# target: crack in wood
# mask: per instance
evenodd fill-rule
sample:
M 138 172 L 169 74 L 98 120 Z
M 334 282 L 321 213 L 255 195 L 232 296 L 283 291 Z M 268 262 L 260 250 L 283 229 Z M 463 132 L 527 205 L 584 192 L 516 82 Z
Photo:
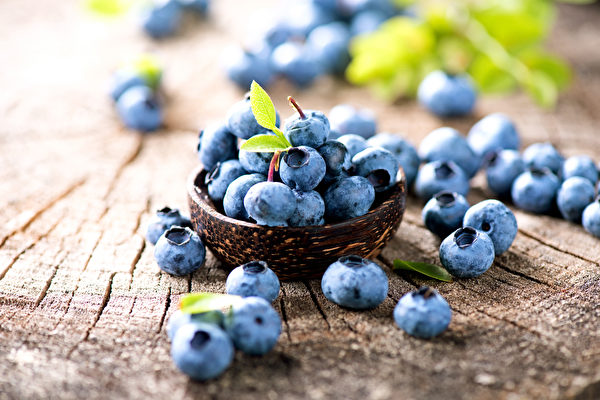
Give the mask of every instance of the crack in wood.
M 290 328 L 289 325 L 283 297 L 283 296 L 279 299 L 280 301 L 280 306 L 282 318 L 285 326 L 285 331 L 289 341 L 291 342 Z
M 135 270 L 137 267 L 137 265 L 141 259 L 142 255 L 146 248 L 146 242 L 143 238 L 140 246 L 131 264 L 130 271 L 129 269 L 130 278 L 128 288 L 129 291 L 131 291 L 133 281 L 133 277 Z
M 323 309 L 318 301 L 317 297 L 312 288 L 308 282 L 304 280 L 302 280 L 303 283 L 307 289 L 311 298 L 317 309 L 319 313 L 325 322 L 327 326 L 328 330 L 331 330 L 331 326 Z
M 165 302 L 165 306 L 159 322 L 159 326 L 156 332 L 158 335 L 161 332 L 165 321 L 166 316 L 171 305 L 171 287 L 169 287 Z
M 496 259 L 494 262 L 495 265 L 501 269 L 513 275 L 515 275 L 527 280 L 544 286 L 555 290 L 556 288 L 555 286 L 546 282 L 540 280 L 518 271 L 512 270 L 514 269 L 509 268 L 504 264 Z

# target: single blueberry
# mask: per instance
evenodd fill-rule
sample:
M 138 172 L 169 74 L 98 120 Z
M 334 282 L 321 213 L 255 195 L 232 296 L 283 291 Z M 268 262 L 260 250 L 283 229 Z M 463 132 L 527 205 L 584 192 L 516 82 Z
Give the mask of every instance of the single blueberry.
M 222 63 L 229 79 L 234 82 L 237 86 L 243 90 L 249 90 L 252 81 L 257 81 L 262 87 L 268 87 L 276 77 L 269 57 L 259 52 L 253 52 L 237 48 L 231 48 L 226 50 L 222 58 Z
M 126 90 L 119 98 L 116 104 L 117 110 L 119 115 L 127 127 L 144 132 L 153 131 L 159 128 L 163 121 L 163 116 L 160 104 L 151 89 L 145 86 L 135 86 Z
M 235 158 L 237 154 L 237 137 L 230 132 L 226 125 L 213 125 L 201 131 L 199 135 L 198 152 L 198 158 L 203 165 L 205 170 L 211 170 L 217 163 L 226 161 Z
M 368 179 L 373 186 L 376 192 L 380 192 L 389 189 L 396 184 L 396 178 L 399 166 L 397 159 L 390 151 L 379 147 L 370 147 L 354 155 L 351 162 L 354 166 L 356 175 L 362 176 Z
M 348 134 L 340 136 L 335 140 L 341 143 L 345 146 L 348 152 L 350 159 L 351 159 L 358 153 L 364 150 L 369 147 L 368 143 L 362 136 L 354 134 Z
M 485 117 L 479 121 L 472 127 L 467 136 L 467 141 L 469 145 L 479 157 L 484 157 L 487 153 L 504 149 L 514 150 L 518 150 L 520 145 L 520 137 L 513 122 L 505 115 L 501 113 L 494 113 Z
M 244 206 L 247 212 L 259 225 L 278 226 L 288 226 L 287 221 L 293 214 L 296 208 L 296 199 L 291 189 L 283 183 L 273 182 L 260 182 L 251 187 L 244 198 Z
M 267 175 L 269 170 L 270 164 L 273 157 L 273 152 L 251 152 L 240 149 L 238 155 L 239 160 L 241 164 L 247 171 Z
M 344 178 L 330 185 L 326 190 L 323 196 L 325 203 L 326 210 L 325 215 L 328 220 L 336 221 L 340 221 L 349 219 L 364 215 L 368 212 L 375 198 L 375 191 L 372 185 L 366 178 L 359 176 L 351 176 L 353 177 Z
M 459 166 L 451 161 L 433 161 L 422 166 L 418 172 L 414 186 L 416 195 L 424 200 L 428 200 L 437 193 L 443 191 L 449 191 L 456 192 L 464 196 L 468 194 L 470 188 L 468 178 Z
M 233 269 L 229 274 L 226 281 L 226 293 L 246 297 L 255 296 L 260 297 L 272 303 L 278 296 L 280 289 L 280 283 L 277 276 L 268 266 L 266 262 L 262 261 L 253 261 L 244 264 Z
M 449 305 L 445 299 L 436 291 L 428 287 L 421 287 L 418 291 L 414 291 L 406 294 L 401 298 L 395 307 L 393 312 L 395 323 L 408 334 L 416 337 L 428 339 L 437 336 L 446 330 L 451 320 L 452 313 Z
M 386 21 L 390 17 L 382 12 L 378 10 L 366 10 L 355 14 L 352 19 L 350 23 L 350 31 L 353 36 L 361 35 L 370 33 L 376 31 L 382 23 Z
M 317 148 L 326 142 L 328 138 L 330 128 L 328 119 L 321 111 L 307 110 L 298 115 L 289 118 L 285 121 L 283 133 L 293 146 L 305 146 Z
M 178 329 L 172 340 L 171 349 L 171 356 L 177 368 L 190 377 L 197 380 L 206 380 L 214 378 L 222 374 L 232 362 L 234 355 L 234 348 L 231 340 L 223 330 L 214 325 L 197 323 L 198 324 L 187 324 Z
M 181 22 L 182 15 L 182 11 L 180 3 L 174 0 L 168 0 L 161 3 L 157 3 L 148 9 L 144 10 L 142 17 L 142 25 L 147 34 L 156 39 L 162 38 L 173 35 L 177 30 Z
M 389 133 L 379 133 L 367 140 L 367 144 L 370 146 L 381 147 L 393 153 L 396 157 L 406 176 L 407 184 L 411 185 L 416 177 L 420 163 L 420 159 L 414 146 L 409 142 L 403 138 L 397 135 Z
M 345 69 L 349 62 L 350 58 L 348 51 L 348 46 L 350 39 L 350 33 L 346 24 L 339 22 L 333 22 L 328 24 L 320 26 L 311 31 L 306 40 L 307 45 L 315 55 L 322 67 L 324 71 L 335 74 L 342 73 Z
M 478 203 L 469 208 L 464 216 L 463 223 L 464 226 L 469 226 L 486 233 L 493 242 L 496 256 L 500 255 L 506 251 L 512 244 L 517 233 L 517 221 L 511 210 L 503 203 L 494 199 L 489 199 Z
M 431 112 L 440 117 L 455 117 L 467 115 L 471 112 L 475 104 L 477 95 L 473 84 L 469 76 L 465 75 L 450 75 L 442 71 L 438 70 L 432 72 L 425 77 L 419 86 L 417 96 L 420 103 Z
M 322 225 L 324 224 L 325 204 L 323 199 L 319 193 L 315 191 L 302 192 L 300 191 L 293 191 L 295 196 L 296 196 L 297 206 L 295 211 L 288 221 L 289 226 L 311 226 Z
M 329 113 L 330 127 L 341 135 L 353 134 L 361 136 L 366 139 L 374 135 L 375 135 L 377 126 L 374 114 L 369 109 L 358 109 L 348 104 L 340 104 L 332 108 Z
M 111 98 L 116 102 L 122 94 L 127 90 L 135 86 L 148 86 L 148 84 L 144 78 L 137 72 L 129 69 L 124 69 L 116 72 L 113 77 L 112 87 L 110 92 Z
M 288 28 L 292 34 L 292 36 L 305 37 L 314 29 L 319 26 L 335 21 L 335 15 L 327 9 L 319 6 L 311 1 L 295 1 L 287 4 L 287 5 L 282 16 L 282 21 Z
M 582 224 L 585 230 L 595 236 L 600 238 L 600 196 L 598 196 L 595 201 L 589 204 L 584 210 L 582 216 Z
M 172 275 L 178 276 L 182 276 L 190 274 L 197 270 L 204 264 L 206 252 L 205 247 L 198 235 L 189 228 L 184 228 L 177 226 L 173 226 L 164 233 L 157 242 L 154 251 L 155 258 L 160 269 Z
M 442 241 L 439 251 L 440 260 L 445 269 L 454 276 L 460 278 L 469 278 L 476 277 L 487 271 L 494 261 L 495 255 L 494 244 L 487 234 L 469 226 L 458 229 Z
M 207 185 L 209 197 L 216 202 L 222 201 L 229 185 L 236 179 L 241 176 L 247 174 L 247 172 L 238 160 L 228 160 L 216 164 L 207 174 L 205 178 L 205 184 Z
M 356 309 L 368 309 L 376 307 L 384 301 L 387 296 L 388 290 L 388 280 L 386 275 L 379 265 L 367 259 L 354 255 L 348 255 L 341 258 L 329 266 L 322 277 L 321 284 L 323 293 L 327 299 L 341 306 Z
M 292 38 L 294 34 L 290 26 L 283 21 L 277 20 L 266 20 L 256 28 L 260 29 L 259 37 L 260 35 L 266 44 L 272 49 L 285 42 Z
M 287 151 L 283 156 L 280 164 L 279 171 L 282 181 L 292 189 L 303 191 L 309 191 L 315 188 L 321 181 L 325 175 L 326 171 L 326 165 L 324 159 L 314 148 L 304 146 L 295 147 Z
M 301 43 L 288 41 L 276 47 L 271 54 L 271 62 L 275 71 L 288 79 L 298 87 L 308 87 L 322 72 L 321 67 L 316 56 L 311 53 L 311 48 Z
M 510 196 L 511 187 L 514 181 L 525 169 L 525 164 L 517 150 L 502 150 L 501 151 L 488 153 L 484 162 L 484 166 L 486 174 L 487 184 L 488 188 L 494 193 L 499 196 L 506 197 Z
M 558 190 L 560 186 L 560 180 L 547 168 L 540 169 L 534 168 L 529 168 L 517 177 L 513 183 L 511 190 L 511 194 L 513 202 L 516 206 L 526 211 L 542 214 L 551 211 Z
M 243 220 L 249 220 L 249 216 L 244 206 L 244 198 L 251 187 L 258 183 L 266 181 L 266 176 L 254 173 L 254 174 L 242 175 L 234 180 L 227 188 L 223 201 L 223 207 L 226 215 L 233 218 Z
M 567 180 L 568 178 L 576 176 L 583 177 L 589 180 L 594 185 L 598 180 L 598 170 L 594 162 L 590 157 L 582 155 L 583 156 L 575 156 L 567 158 L 563 163 L 560 176 L 563 180 Z
M 245 353 L 253 355 L 263 355 L 270 351 L 276 344 L 281 332 L 281 320 L 278 314 L 268 301 L 260 297 L 247 297 L 232 306 L 231 310 L 226 316 L 224 324 L 226 332 L 228 333 L 236 347 Z
M 457 130 L 447 127 L 443 127 L 434 130 L 427 135 L 422 141 L 419 147 L 418 152 L 420 157 L 424 162 L 437 161 L 453 161 L 464 171 L 468 178 L 473 177 L 479 169 L 481 162 L 480 158 L 475 154 L 468 144 L 466 140 Z
M 229 111 L 227 117 L 227 125 L 230 131 L 236 136 L 243 139 L 247 139 L 258 134 L 272 134 L 271 131 L 259 125 L 254 116 L 251 107 L 249 95 L 246 95 L 246 97 L 232 106 Z M 279 126 L 279 114 L 276 112 L 276 126 Z
M 574 176 L 565 180 L 559 188 L 557 196 L 557 206 L 563 218 L 569 221 L 577 223 L 581 223 L 582 215 L 584 210 L 589 204 L 593 202 L 595 194 L 595 189 L 593 184 L 586 178 L 579 176 Z
M 349 170 L 351 166 L 351 158 L 345 145 L 337 140 L 327 140 L 324 144 L 317 148 L 317 150 L 324 160 L 326 165 L 326 175 L 330 177 L 335 177 L 340 175 L 345 170 Z
M 224 314 L 218 310 L 213 310 L 202 313 L 198 313 L 192 314 L 188 313 L 184 313 L 180 310 L 178 310 L 173 313 L 169 319 L 166 327 L 166 331 L 169 338 L 172 341 L 177 331 L 182 327 L 189 324 L 212 324 L 222 328 L 224 320 Z
M 462 227 L 463 217 L 470 206 L 464 196 L 458 193 L 449 191 L 443 191 L 438 193 L 427 202 L 422 211 L 422 218 L 427 229 L 442 239 L 446 238 L 449 234 Z
M 146 238 L 151 244 L 155 245 L 158 240 L 166 230 L 175 225 L 183 227 L 192 227 L 191 222 L 189 218 L 181 215 L 179 209 L 172 209 L 168 207 L 157 210 L 155 215 L 149 221 L 146 233 Z
M 552 144 L 547 142 L 542 143 L 535 143 L 526 148 L 523 153 L 522 157 L 526 165 L 526 166 L 538 169 L 548 168 L 553 174 L 557 175 L 560 171 L 564 162 L 564 158 Z

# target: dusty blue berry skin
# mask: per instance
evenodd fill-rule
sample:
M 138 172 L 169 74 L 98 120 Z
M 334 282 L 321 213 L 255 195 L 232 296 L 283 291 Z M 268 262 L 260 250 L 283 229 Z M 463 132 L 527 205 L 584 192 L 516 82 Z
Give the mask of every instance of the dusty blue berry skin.
M 355 155 L 352 159 L 352 164 L 354 165 L 356 175 L 362 176 L 368 179 L 373 186 L 376 192 L 381 192 L 391 188 L 396 182 L 396 177 L 398 172 L 399 164 L 395 156 L 388 150 L 378 147 L 370 147 Z
M 600 195 L 596 200 L 588 205 L 584 210 L 582 216 L 582 224 L 585 230 L 595 236 L 600 238 Z
M 476 123 L 470 130 L 467 136 L 467 141 L 469 145 L 479 157 L 483 157 L 488 153 L 494 151 L 498 151 L 503 149 L 518 150 L 520 146 L 520 137 L 513 122 L 505 115 L 501 113 L 494 113 L 485 117 Z
M 574 156 L 566 159 L 562 166 L 560 175 L 563 180 L 576 176 L 583 177 L 589 180 L 594 185 L 598 180 L 598 170 L 594 162 L 590 157 L 581 155 L 582 156 Z
M 252 261 L 235 268 L 229 274 L 226 281 L 226 293 L 246 297 L 255 296 L 260 297 L 272 303 L 276 299 L 279 294 L 280 288 L 280 283 L 277 276 L 268 266 L 264 261 Z
M 221 163 L 217 163 L 209 172 L 206 176 L 205 183 L 207 184 L 209 197 L 215 202 L 223 200 L 228 187 L 234 180 L 243 175 L 247 175 L 247 172 L 238 160 L 228 160 Z
M 419 170 L 414 185 L 415 192 L 422 200 L 428 200 L 437 193 L 443 191 L 449 191 L 456 192 L 464 196 L 468 194 L 470 188 L 468 178 L 459 166 L 451 161 L 433 161 L 422 166 Z
M 331 22 L 335 20 L 335 16 L 333 12 L 310 1 L 296 1 L 288 3 L 281 20 L 287 25 L 293 36 L 302 37 L 306 37 L 311 31 L 317 27 Z
M 155 215 L 149 221 L 146 233 L 146 238 L 151 244 L 155 245 L 158 240 L 166 230 L 175 225 L 183 227 L 192 227 L 191 222 L 189 218 L 181 215 L 179 209 L 172 209 L 168 207 L 157 210 Z
M 373 32 L 379 28 L 379 26 L 389 18 L 389 16 L 382 12 L 377 10 L 367 10 L 355 14 L 351 21 L 350 25 L 350 29 L 352 36 L 354 36 Z
M 348 152 L 350 159 L 351 159 L 358 153 L 364 150 L 369 146 L 366 140 L 362 136 L 354 134 L 348 134 L 339 136 L 336 140 L 343 144 L 346 148 Z
M 539 169 L 548 168 L 553 174 L 557 175 L 560 171 L 564 162 L 564 158 L 552 144 L 547 142 L 542 143 L 535 143 L 526 148 L 523 153 L 522 157 L 527 167 Z
M 328 267 L 323 276 L 321 282 L 321 286 L 323 293 L 327 299 L 341 306 L 354 309 L 368 309 L 376 307 L 384 301 L 387 296 L 388 288 L 388 280 L 386 275 L 379 265 L 367 259 L 354 255 L 350 255 L 342 257 Z
M 127 90 L 135 86 L 148 86 L 147 82 L 137 73 L 133 71 L 129 70 L 119 70 L 114 74 L 112 86 L 110 94 L 112 99 L 116 102 L 122 94 Z
M 419 147 L 418 152 L 420 157 L 424 162 L 437 161 L 454 161 L 465 173 L 470 178 L 474 176 L 478 170 L 481 164 L 481 160 L 473 151 L 468 144 L 466 140 L 457 130 L 447 127 L 432 130 L 422 141 Z
M 287 185 L 277 182 L 260 182 L 249 189 L 244 199 L 244 206 L 249 216 L 253 218 L 259 225 L 276 226 L 288 226 L 287 221 L 293 214 L 296 208 L 296 200 L 292 191 Z
M 142 26 L 147 34 L 156 39 L 167 37 L 173 35 L 177 30 L 181 22 L 182 14 L 181 4 L 174 0 L 170 0 L 161 4 L 157 4 L 144 12 L 142 16 Z
M 204 264 L 206 252 L 205 247 L 198 235 L 189 228 L 184 228 L 177 226 L 173 226 L 166 231 L 155 244 L 154 255 L 160 269 L 172 275 L 179 276 L 183 276 L 192 273 L 198 269 Z
M 224 314 L 218 310 L 206 311 L 208 312 L 194 314 L 184 313 L 180 310 L 176 310 L 170 317 L 166 327 L 166 331 L 169 338 L 172 341 L 177 331 L 182 327 L 188 324 L 195 324 L 199 323 L 204 324 L 212 324 L 222 328 L 224 318 Z
M 223 373 L 232 362 L 234 355 L 234 347 L 231 340 L 225 332 L 220 328 L 214 325 L 197 323 L 198 324 L 187 324 L 178 329 L 172 340 L 171 349 L 171 356 L 174 363 L 183 373 L 196 380 L 206 380 L 215 378 Z
M 319 193 L 313 190 L 308 192 L 294 191 L 294 195 L 296 196 L 297 206 L 295 211 L 288 221 L 289 226 L 315 226 L 324 224 L 325 204 L 323 199 Z
M 477 230 L 471 227 L 464 227 L 458 229 L 442 241 L 439 251 L 440 260 L 444 268 L 452 275 L 459 278 L 471 278 L 479 276 L 489 269 L 493 262 L 495 257 L 495 252 L 494 245 L 490 237 L 485 233 Z
M 228 78 L 236 84 L 241 90 L 249 90 L 252 82 L 254 80 L 264 87 L 269 86 L 273 81 L 275 74 L 269 58 L 263 54 L 246 51 L 238 48 L 228 51 L 223 59 L 223 64 Z
M 437 336 L 446 330 L 451 320 L 452 313 L 449 305 L 445 299 L 436 291 L 427 287 L 423 287 L 418 290 L 406 294 L 400 299 L 394 309 L 394 318 L 396 325 L 410 335 L 420 338 L 428 339 Z
M 330 129 L 329 120 L 322 112 L 311 110 L 304 111 L 306 118 L 302 118 L 299 116 L 292 116 L 285 121 L 283 132 L 285 136 L 294 147 L 305 146 L 317 148 L 327 141 Z
M 184 10 L 188 10 L 193 11 L 202 15 L 205 15 L 208 11 L 210 4 L 210 0 L 175 0 L 181 5 Z
M 330 127 L 341 135 L 355 134 L 366 139 L 374 135 L 375 135 L 377 127 L 375 117 L 371 111 L 367 109 L 358 109 L 348 104 L 340 104 L 332 108 L 329 113 Z
M 411 185 L 416 177 L 420 163 L 420 159 L 414 146 L 409 142 L 403 138 L 397 135 L 389 133 L 379 133 L 367 140 L 367 144 L 370 146 L 381 147 L 393 153 L 396 157 L 400 165 L 404 170 L 408 185 Z
M 500 255 L 506 251 L 512 245 L 517 233 L 517 221 L 511 210 L 503 203 L 494 199 L 489 199 L 478 203 L 469 208 L 465 214 L 463 222 L 463 226 L 469 226 L 485 233 L 489 236 L 493 243 L 496 256 Z
M 245 353 L 253 355 L 263 355 L 270 351 L 276 344 L 281 332 L 281 320 L 278 314 L 268 301 L 260 297 L 246 297 L 239 303 L 233 305 L 231 311 L 226 316 L 224 325 L 226 330 L 236 347 Z
M 321 68 L 316 57 L 311 52 L 309 47 L 297 42 L 285 42 L 276 47 L 271 54 L 271 62 L 276 72 L 284 76 L 298 87 L 308 87 L 322 72 Z
M 557 192 L 560 186 L 560 180 L 547 168 L 539 169 L 533 168 L 529 168 L 515 179 L 511 189 L 511 194 L 513 202 L 516 206 L 526 211 L 534 213 L 547 213 L 552 209 Z
M 248 96 L 245 99 L 238 102 L 231 107 L 227 116 L 227 125 L 230 131 L 236 136 L 243 139 L 247 139 L 258 134 L 271 134 L 271 131 L 259 125 L 252 112 L 251 105 Z M 276 112 L 276 125 L 279 126 L 279 114 Z
M 595 194 L 595 189 L 593 184 L 586 178 L 579 176 L 573 176 L 562 182 L 557 195 L 557 206 L 563 218 L 569 221 L 577 223 L 581 223 L 583 211 L 589 204 L 593 202 Z
M 273 153 L 259 152 L 251 152 L 240 149 L 238 154 L 238 158 L 243 167 L 248 171 L 262 174 L 267 176 L 270 164 L 273 157 Z
M 517 150 L 502 150 L 497 152 L 488 153 L 484 162 L 485 169 L 488 188 L 494 193 L 499 196 L 504 197 L 510 196 L 511 187 L 514 181 L 525 169 L 525 164 Z
M 198 152 L 198 158 L 203 165 L 205 170 L 210 170 L 219 162 L 223 162 L 237 157 L 237 137 L 230 132 L 226 125 L 213 125 L 201 131 L 199 135 Z
M 301 146 L 290 149 L 283 156 L 280 163 L 279 171 L 282 181 L 291 188 L 300 191 L 309 191 L 314 189 L 321 181 L 325 175 L 326 171 L 326 165 L 322 156 L 313 148 L 305 146 Z
M 464 196 L 455 192 L 443 191 L 438 193 L 427 202 L 422 211 L 422 218 L 427 229 L 442 239 L 446 238 L 450 234 L 462 226 L 463 218 L 470 206 Z
M 333 221 L 341 221 L 357 217 L 366 214 L 371 206 L 375 198 L 375 191 L 373 187 L 367 179 L 360 176 L 353 176 L 341 179 L 328 187 L 323 196 L 325 203 L 326 211 L 325 213 L 326 219 Z
M 350 39 L 350 33 L 346 24 L 339 22 L 334 22 L 320 26 L 311 31 L 306 40 L 307 45 L 311 48 L 321 66 L 326 73 L 340 73 L 344 71 L 350 59 L 348 51 L 348 46 Z
M 317 150 L 324 160 L 326 165 L 326 175 L 331 178 L 338 176 L 345 170 L 349 170 L 351 166 L 351 158 L 345 145 L 337 140 L 329 140 L 322 144 Z
M 163 115 L 161 107 L 159 103 L 151 89 L 145 86 L 134 86 L 125 91 L 119 98 L 116 104 L 117 110 L 120 117 L 127 127 L 144 132 L 157 130 L 161 126 L 163 119 Z
M 244 206 L 244 198 L 251 187 L 258 183 L 266 181 L 266 175 L 254 174 L 242 175 L 234 180 L 227 188 L 223 201 L 223 207 L 226 215 L 233 218 L 243 220 L 249 220 L 249 216 Z
M 471 113 L 476 101 L 476 91 L 470 79 L 467 75 L 461 75 L 453 76 L 438 70 L 431 73 L 425 77 L 419 86 L 417 96 L 420 103 L 431 112 L 440 117 L 454 117 L 463 116 Z

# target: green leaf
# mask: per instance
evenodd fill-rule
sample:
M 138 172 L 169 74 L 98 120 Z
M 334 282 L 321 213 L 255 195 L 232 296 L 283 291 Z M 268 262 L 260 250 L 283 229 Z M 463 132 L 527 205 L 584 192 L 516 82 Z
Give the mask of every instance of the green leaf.
M 556 0 L 556 1 L 564 3 L 577 4 L 591 4 L 596 2 L 596 0 Z
M 152 55 L 148 54 L 142 54 L 133 60 L 131 67 L 134 71 L 140 75 L 148 84 L 152 88 L 156 90 L 159 86 L 162 75 L 162 68 L 157 58 Z
M 192 293 L 184 295 L 181 299 L 180 304 L 180 308 L 183 313 L 195 314 L 215 310 L 222 310 L 230 307 L 236 303 L 242 300 L 242 297 L 234 295 L 205 292 L 200 293 Z
M 533 71 L 528 82 L 526 83 L 525 88 L 528 92 L 541 107 L 550 108 L 556 104 L 558 97 L 558 87 L 549 75 L 541 71 Z
M 404 261 L 406 260 L 395 259 L 393 262 L 393 269 L 396 270 L 397 269 L 411 271 L 420 273 L 427 276 L 441 281 L 448 282 L 452 282 L 452 277 L 446 270 L 441 267 L 431 264 L 420 262 Z
M 250 138 L 242 144 L 241 149 L 245 151 L 254 152 L 273 152 L 286 150 L 291 147 L 292 147 L 287 141 L 285 142 L 278 136 L 263 134 L 265 135 L 256 135 Z
M 519 57 L 523 63 L 533 70 L 537 70 L 543 72 L 549 76 L 560 89 L 567 87 L 571 80 L 571 71 L 568 65 L 561 59 L 539 48 L 535 48 L 519 53 Z
M 118 16 L 124 14 L 132 7 L 133 1 L 131 0 L 86 0 L 85 3 L 87 9 L 95 13 L 105 16 Z
M 275 108 L 270 98 L 264 89 L 255 81 L 252 81 L 250 89 L 250 99 L 252 111 L 258 124 L 267 129 L 272 130 L 276 128 L 276 113 Z

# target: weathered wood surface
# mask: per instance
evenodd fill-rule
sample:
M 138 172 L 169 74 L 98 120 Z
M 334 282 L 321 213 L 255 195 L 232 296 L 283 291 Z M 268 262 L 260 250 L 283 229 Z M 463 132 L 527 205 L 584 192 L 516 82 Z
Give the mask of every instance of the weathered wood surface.
M 284 319 L 284 331 L 275 350 L 262 358 L 237 354 L 233 366 L 218 380 L 196 384 L 177 372 L 171 362 L 163 324 L 176 307 L 179 295 L 191 291 L 224 291 L 225 274 L 210 255 L 206 267 L 189 278 L 176 278 L 160 273 L 143 238 L 146 222 L 154 210 L 166 204 L 186 208 L 185 180 L 196 162 L 194 151 L 197 129 L 209 120 L 223 118 L 228 106 L 241 95 L 222 78 L 217 53 L 233 39 L 243 39 L 251 9 L 270 2 L 215 1 L 215 12 L 208 22 L 187 25 L 184 35 L 157 44 L 142 36 L 132 18 L 108 23 L 85 16 L 75 2 L 3 1 L 0 5 L 0 52 L 3 62 L 0 83 L 0 277 L 0 399 L 159 398 L 275 399 L 328 398 L 367 399 L 410 398 L 480 398 L 485 399 L 556 398 L 600 399 L 600 241 L 585 233 L 582 228 L 558 219 L 516 212 L 520 230 L 513 247 L 481 278 L 442 284 L 385 269 L 390 279 L 390 297 L 374 311 L 354 312 L 339 308 L 322 297 L 319 281 L 285 283 L 276 305 Z M 527 144 L 542 140 L 552 140 L 566 155 L 585 153 L 600 161 L 599 115 L 600 111 L 600 6 L 563 8 L 551 46 L 573 62 L 579 76 L 554 113 L 539 111 L 523 96 L 480 101 L 474 118 L 446 122 L 465 131 L 476 119 L 491 111 L 503 111 L 515 118 Z M 166 63 L 165 83 L 169 99 L 167 128 L 155 135 L 144 136 L 123 130 L 106 95 L 110 73 L 122 60 L 143 50 L 155 51 Z M 403 133 L 416 143 L 432 129 L 443 124 L 410 102 L 387 106 L 342 83 L 328 79 L 296 97 L 308 107 L 326 109 L 343 100 L 370 107 L 377 113 L 382 129 Z M 432 341 L 409 338 L 392 324 L 392 309 L 401 295 L 424 283 L 437 287 L 455 310 L 449 331 Z M 378 260 L 386 266 L 395 257 L 436 262 L 438 242 L 422 227 L 419 201 L 410 197 L 402 227 Z M 285 96 L 294 90 L 282 82 L 271 91 L 280 110 L 286 114 Z M 486 195 L 480 187 L 469 197 L 474 202 Z

